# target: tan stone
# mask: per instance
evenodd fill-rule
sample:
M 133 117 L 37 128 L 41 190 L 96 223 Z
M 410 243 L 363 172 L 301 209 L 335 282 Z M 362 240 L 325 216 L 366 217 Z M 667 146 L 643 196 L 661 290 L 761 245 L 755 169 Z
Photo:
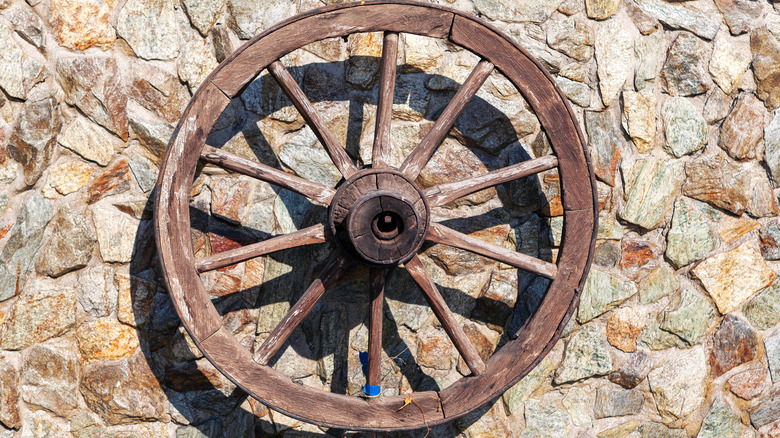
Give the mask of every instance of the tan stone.
M 585 4 L 588 17 L 597 20 L 603 20 L 609 18 L 617 12 L 621 2 L 620 0 L 586 0 Z
M 636 351 L 636 339 L 646 324 L 644 316 L 634 308 L 627 307 L 617 309 L 611 314 L 607 321 L 606 332 L 607 339 L 610 344 L 619 349 L 626 352 L 632 352 Z
M 405 43 L 404 47 L 405 61 L 404 69 L 410 71 L 422 71 L 430 73 L 436 70 L 441 63 L 442 50 L 438 46 L 435 39 L 420 36 L 411 34 L 404 34 L 404 39 Z
M 117 359 L 132 355 L 140 345 L 136 330 L 111 318 L 85 322 L 78 327 L 76 335 L 81 353 L 84 360 L 89 361 L 104 359 Z
M 631 90 L 624 90 L 623 95 L 623 103 L 624 107 L 623 116 L 623 124 L 637 147 L 641 153 L 647 153 L 653 148 L 656 131 L 656 119 L 655 115 L 656 99 L 652 89 L 640 92 L 635 92 Z
M 715 40 L 713 51 L 709 66 L 709 70 L 714 80 L 726 94 L 730 94 L 734 88 L 739 83 L 742 76 L 749 66 L 751 61 L 751 55 L 749 45 L 746 40 L 731 38 L 725 30 L 718 34 Z
M 765 107 L 754 95 L 745 93 L 738 98 L 732 110 L 722 125 L 719 144 L 731 157 L 738 160 L 751 159 L 761 155 L 761 151 L 756 149 L 763 137 L 763 122 L 765 114 Z
M 764 101 L 769 109 L 773 110 L 780 106 L 780 41 L 763 26 L 751 31 L 750 40 L 750 45 L 753 56 L 752 67 L 757 87 L 756 92 L 759 98 Z
M 746 217 L 735 218 L 735 217 L 729 215 L 725 215 L 718 225 L 721 239 L 725 243 L 730 243 L 742 236 L 759 227 L 761 223 Z
M 58 138 L 58 142 L 64 147 L 76 153 L 87 160 L 95 162 L 102 166 L 106 166 L 111 160 L 115 152 L 115 142 L 105 130 L 91 123 L 86 119 L 82 117 L 77 117 L 74 121 L 64 128 L 61 134 Z
M 117 299 L 117 318 L 122 322 L 133 327 L 144 327 L 147 322 L 151 319 L 154 296 L 156 292 L 156 285 L 152 282 L 133 276 L 128 276 L 124 274 L 117 274 L 115 277 L 115 283 L 118 292 Z
M 747 242 L 730 251 L 718 254 L 707 259 L 691 270 L 693 274 L 699 279 L 715 302 L 721 314 L 725 314 L 731 312 L 756 292 L 770 285 L 778 277 L 767 265 L 756 246 L 757 242 Z
M 419 365 L 440 370 L 446 370 L 450 368 L 452 360 L 452 343 L 444 331 L 430 330 L 419 333 L 416 358 Z
M 47 184 L 58 193 L 62 195 L 66 195 L 77 191 L 87 184 L 92 174 L 92 170 L 89 165 L 81 161 L 74 160 L 58 164 L 51 168 L 49 172 L 49 177 Z
M 51 0 L 50 7 L 50 22 L 54 36 L 58 44 L 69 49 L 83 50 L 95 46 L 108 50 L 113 44 L 116 38 L 116 34 L 110 22 L 112 5 L 103 0 Z
M 63 334 L 70 329 L 75 322 L 76 316 L 76 292 L 71 288 L 49 290 L 41 290 L 22 294 L 14 304 L 12 310 L 0 328 L 0 348 L 7 350 L 18 350 Z

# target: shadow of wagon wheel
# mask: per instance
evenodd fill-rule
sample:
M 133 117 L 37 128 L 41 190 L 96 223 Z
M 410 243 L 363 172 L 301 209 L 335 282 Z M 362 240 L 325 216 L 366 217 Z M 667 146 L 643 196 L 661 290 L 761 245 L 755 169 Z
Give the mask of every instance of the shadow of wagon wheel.
M 208 362 L 188 337 L 164 286 L 154 244 L 155 238 L 150 219 L 154 195 L 146 203 L 146 215 L 138 228 L 130 270 L 133 307 L 143 354 L 169 402 L 167 411 L 173 421 L 180 424 L 180 434 L 201 434 L 211 438 L 223 436 L 384 436 L 379 433 L 354 433 L 330 429 L 293 430 L 296 421 L 271 411 L 249 397 Z M 305 385 L 316 379 L 338 393 L 349 394 L 354 385 L 348 373 L 356 362 L 349 336 L 366 324 L 368 269 L 359 269 L 329 289 L 324 299 L 269 364 L 277 365 L 289 349 L 309 363 L 317 363 L 321 375 L 293 376 L 293 380 Z M 250 287 L 232 287 L 229 292 L 211 297 L 226 326 L 248 348 L 254 346 L 260 306 L 292 305 L 323 266 L 326 243 L 270 254 L 264 263 L 288 266 L 288 271 Z M 525 148 L 539 148 L 545 141 L 541 132 L 520 140 L 510 120 L 494 105 L 476 96 L 454 127 L 458 140 L 471 148 L 487 170 L 531 159 Z M 503 207 L 479 213 L 476 220 L 449 219 L 447 226 L 469 234 L 503 222 L 508 223 L 513 233 L 531 220 L 539 222 L 533 229 L 537 234 L 533 255 L 552 260 L 544 251 L 550 244 L 545 219 L 533 213 L 550 207 L 535 175 L 499 187 L 496 194 Z M 534 312 L 546 289 L 534 286 L 540 277 L 519 271 L 513 280 L 517 304 L 514 308 L 456 287 L 437 285 L 454 312 L 479 323 L 495 325 L 502 334 L 498 349 Z M 307 84 L 345 73 L 348 63 L 372 63 L 379 58 L 353 57 L 347 62 L 315 63 L 289 69 L 293 77 L 300 78 L 312 101 L 342 101 L 348 104 L 346 147 L 353 159 L 360 157 L 360 135 L 367 118 L 364 104 L 376 102 L 376 83 L 371 89 L 358 92 L 336 89 L 321 93 L 307 88 Z M 386 305 L 384 309 L 385 353 L 391 358 L 393 370 L 415 390 L 440 389 L 442 384 L 424 371 L 411 352 L 417 348 L 406 341 L 399 330 L 414 334 L 416 325 Z M 207 142 L 219 149 L 241 134 L 259 161 L 278 169 L 283 166 L 256 123 L 262 116 L 245 108 L 247 104 L 237 97 Z M 243 245 L 270 237 L 269 231 L 242 226 L 211 213 L 209 205 L 192 202 L 190 210 L 193 240 L 199 245 L 211 246 L 218 240 Z M 459 84 L 452 79 L 398 66 L 407 72 L 404 79 L 420 85 L 436 80 L 441 91 L 426 90 L 432 95 L 424 99 L 414 87 L 399 87 L 394 99 L 425 115 L 421 123 L 436 120 Z M 324 217 L 326 209 L 300 200 L 275 187 L 277 206 L 301 215 L 293 218 L 295 227 L 302 228 Z M 388 290 L 386 298 L 403 306 L 425 306 L 425 300 L 405 273 L 398 268 L 388 283 L 399 287 L 401 293 Z M 453 423 L 435 427 L 434 436 L 455 436 L 491 409 L 492 403 Z M 245 93 L 269 94 L 276 86 L 266 74 L 250 84 Z M 284 98 L 260 102 L 263 114 L 272 114 L 291 105 Z M 434 245 L 426 244 L 423 253 L 444 271 L 457 269 L 446 265 Z M 412 437 L 426 435 L 424 430 L 399 434 Z M 321 332 L 324 325 L 333 330 L 325 340 Z M 492 150 L 485 150 L 480 141 L 490 143 Z M 201 166 L 197 178 L 206 174 Z M 496 314 L 507 321 L 496 321 Z

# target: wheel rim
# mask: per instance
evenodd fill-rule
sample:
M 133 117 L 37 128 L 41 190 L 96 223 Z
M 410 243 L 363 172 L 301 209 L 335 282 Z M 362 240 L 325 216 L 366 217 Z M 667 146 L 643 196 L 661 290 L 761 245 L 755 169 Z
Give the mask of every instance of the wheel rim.
M 405 430 L 439 424 L 459 417 L 491 401 L 528 373 L 553 347 L 574 310 L 593 254 L 597 223 L 595 183 L 583 139 L 571 108 L 552 78 L 533 58 L 498 30 L 473 17 L 448 8 L 408 2 L 383 1 L 345 4 L 318 9 L 278 24 L 254 38 L 224 61 L 204 82 L 184 112 L 172 138 L 161 169 L 155 204 L 156 239 L 166 285 L 182 322 L 195 343 L 218 370 L 253 397 L 291 417 L 324 426 L 358 430 Z M 229 102 L 266 68 L 284 89 L 347 180 L 367 173 L 400 174 L 413 182 L 464 107 L 494 68 L 499 69 L 524 96 L 547 134 L 554 154 L 501 169 L 485 176 L 470 178 L 466 188 L 457 184 L 444 184 L 421 191 L 424 208 L 412 208 L 424 240 L 459 247 L 533 272 L 553 280 L 539 308 L 514 338 L 483 362 L 469 342 L 416 255 L 423 240 L 409 242 L 408 251 L 391 258 L 390 266 L 403 262 L 473 374 L 440 391 L 414 392 L 413 397 L 419 409 L 402 409 L 404 396 L 365 399 L 305 388 L 266 365 L 302 319 L 290 314 L 306 315 L 329 286 L 352 265 L 348 247 L 334 254 L 311 286 L 253 356 L 222 325 L 222 319 L 211 302 L 197 274 L 278 250 L 326 240 L 341 231 L 334 220 L 235 250 L 196 260 L 190 235 L 189 194 L 198 161 L 203 160 L 297 192 L 327 206 L 340 199 L 335 189 L 293 176 L 205 145 L 206 137 Z M 360 172 L 319 118 L 278 58 L 307 44 L 326 38 L 384 30 L 385 34 L 372 172 Z M 427 209 L 480 189 L 557 167 L 562 184 L 563 238 L 556 265 L 518 253 L 500 249 L 436 223 L 428 224 Z M 382 78 L 394 77 L 398 32 L 446 39 L 483 57 L 427 136 L 397 170 L 388 169 L 390 118 L 394 82 Z M 378 357 L 381 347 L 376 335 L 381 323 L 384 278 L 381 260 L 357 251 L 359 258 L 376 268 L 371 269 L 369 357 Z M 382 196 L 397 196 L 403 205 L 414 206 L 417 200 L 395 188 Z M 369 386 L 378 383 L 378 367 L 375 360 L 366 373 Z

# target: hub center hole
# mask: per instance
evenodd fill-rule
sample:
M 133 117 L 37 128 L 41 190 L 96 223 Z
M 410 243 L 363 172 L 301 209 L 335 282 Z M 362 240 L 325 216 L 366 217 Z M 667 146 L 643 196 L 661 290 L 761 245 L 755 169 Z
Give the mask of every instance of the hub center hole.
M 382 212 L 376 216 L 372 222 L 372 228 L 375 234 L 379 239 L 388 240 L 395 238 L 402 231 L 403 223 L 400 217 L 394 212 Z

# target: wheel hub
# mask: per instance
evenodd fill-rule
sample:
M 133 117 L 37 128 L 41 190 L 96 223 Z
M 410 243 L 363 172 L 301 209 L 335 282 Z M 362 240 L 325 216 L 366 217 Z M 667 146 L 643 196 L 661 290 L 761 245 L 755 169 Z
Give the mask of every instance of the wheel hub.
M 330 227 L 338 242 L 347 252 L 360 261 L 371 266 L 385 266 L 398 264 L 408 260 L 419 250 L 428 227 L 429 217 L 429 208 L 422 193 L 415 183 L 399 172 L 391 169 L 368 169 L 359 172 L 343 183 L 334 197 L 330 209 Z

